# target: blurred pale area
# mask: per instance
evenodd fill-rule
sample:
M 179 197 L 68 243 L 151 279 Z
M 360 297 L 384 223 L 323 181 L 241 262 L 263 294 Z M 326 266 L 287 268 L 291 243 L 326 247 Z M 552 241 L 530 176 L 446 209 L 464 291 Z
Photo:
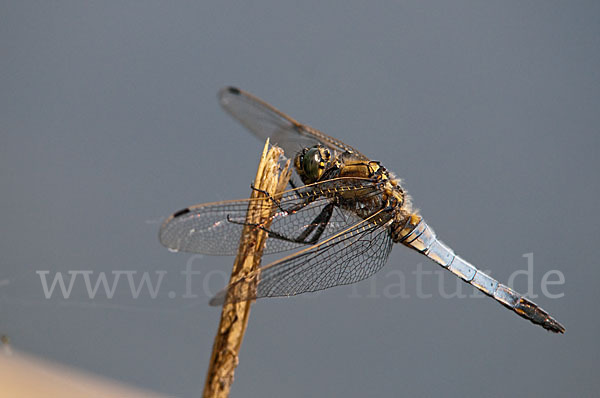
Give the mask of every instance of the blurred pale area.
M 120 397 L 159 397 L 159 395 L 138 389 L 131 388 L 121 383 L 114 382 L 109 379 L 86 373 L 52 362 L 40 359 L 11 349 L 7 344 L 3 344 L 2 351 L 0 355 L 0 396 L 20 398 L 31 397 L 53 397 L 70 398 L 91 397 L 95 398 Z

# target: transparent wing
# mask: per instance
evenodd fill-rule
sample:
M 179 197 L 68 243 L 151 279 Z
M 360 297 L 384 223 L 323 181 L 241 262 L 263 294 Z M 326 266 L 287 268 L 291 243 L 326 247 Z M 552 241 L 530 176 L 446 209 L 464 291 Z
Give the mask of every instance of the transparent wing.
M 334 138 L 327 135 L 309 126 L 302 124 L 258 98 L 249 93 L 234 87 L 227 87 L 220 90 L 219 95 L 220 104 L 226 111 L 254 134 L 262 140 L 270 137 L 272 143 L 284 149 L 286 157 L 293 159 L 296 154 L 304 148 L 313 146 L 319 143 L 327 147 L 335 153 L 350 151 L 354 152 L 358 157 L 366 160 L 367 158 L 355 149 Z
M 169 217 L 162 225 L 159 232 L 159 241 L 170 250 L 217 255 L 236 255 L 248 207 L 251 202 L 268 208 L 273 215 L 269 238 L 264 253 L 274 253 L 305 246 L 333 235 L 352 224 L 357 216 L 352 213 L 335 206 L 328 220 L 322 216 L 325 207 L 335 201 L 341 191 L 346 195 L 368 195 L 379 191 L 379 186 L 368 179 L 348 178 L 339 178 L 318 183 L 285 192 L 278 203 L 269 198 L 249 199 L 218 202 L 197 205 L 180 210 Z M 301 236 L 301 241 L 295 241 Z
M 335 286 L 354 283 L 373 275 L 385 265 L 393 244 L 389 230 L 386 224 L 390 217 L 389 213 L 380 211 L 364 221 L 353 214 L 353 225 L 319 243 L 263 267 L 254 275 L 236 282 L 215 296 L 211 301 L 211 305 L 221 305 L 229 292 L 228 300 L 238 301 L 266 297 L 288 296 L 321 290 Z

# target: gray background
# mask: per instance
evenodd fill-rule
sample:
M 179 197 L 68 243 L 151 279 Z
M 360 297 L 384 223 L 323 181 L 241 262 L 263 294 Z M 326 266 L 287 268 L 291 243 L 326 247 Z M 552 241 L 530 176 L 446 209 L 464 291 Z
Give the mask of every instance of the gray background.
M 534 252 L 533 288 L 539 303 L 567 326 L 567 334 L 557 337 L 527 322 L 488 299 L 442 298 L 436 274 L 423 277 L 423 289 L 432 298 L 417 298 L 417 269 L 438 271 L 436 265 L 402 247 L 395 248 L 386 267 L 375 278 L 351 287 L 333 288 L 314 297 L 262 300 L 254 306 L 233 388 L 232 396 L 508 396 L 591 396 L 598 392 L 599 351 L 597 217 L 600 77 L 598 2 L 392 2 L 372 4 L 345 2 L 343 7 L 307 1 L 296 7 L 273 2 L 174 3 L 170 2 L 2 2 L 0 9 L 0 175 L 2 222 L 0 229 L 0 329 L 17 349 L 177 397 L 194 397 L 201 390 L 220 311 L 207 306 L 208 294 L 223 286 L 222 275 L 230 270 L 232 258 L 193 258 L 195 299 L 183 298 L 185 284 L 180 273 L 191 255 L 170 253 L 156 241 L 160 219 L 181 207 L 202 202 L 247 197 L 262 144 L 220 110 L 215 97 L 218 88 L 231 84 L 247 89 L 295 117 L 351 144 L 397 173 L 432 227 L 458 252 L 505 283 L 513 272 L 528 267 L 524 254 Z M 134 300 L 124 278 L 110 300 L 102 293 L 90 300 L 80 279 L 69 298 L 45 299 L 38 271 L 91 270 L 95 273 L 121 270 L 168 271 L 154 300 L 144 291 Z M 556 300 L 541 295 L 541 279 L 550 269 L 564 272 L 566 284 L 549 288 L 565 296 Z M 384 294 L 400 270 L 405 275 L 407 299 Z M 448 293 L 456 289 L 455 279 L 446 274 L 441 285 Z M 514 287 L 523 292 L 529 287 L 523 276 L 515 278 Z

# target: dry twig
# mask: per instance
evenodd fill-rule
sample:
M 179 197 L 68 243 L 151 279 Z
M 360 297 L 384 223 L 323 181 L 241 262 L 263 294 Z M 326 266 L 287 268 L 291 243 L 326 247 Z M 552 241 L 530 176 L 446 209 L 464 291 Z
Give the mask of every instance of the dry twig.
M 238 362 L 238 356 L 249 317 L 251 300 L 245 301 L 225 300 L 217 333 L 214 343 L 203 394 L 204 397 L 227 397 L 233 382 L 234 372 Z M 242 279 L 259 267 L 267 235 L 264 231 L 247 225 L 243 229 L 240 244 L 231 275 L 230 283 Z M 289 180 L 291 172 L 288 163 L 283 171 L 279 173 L 278 159 L 283 152 L 280 148 L 274 147 L 268 150 L 269 140 L 267 139 L 257 171 L 254 186 L 276 198 L 285 188 Z M 261 201 L 255 202 L 250 201 L 246 223 L 255 225 L 259 223 L 268 228 L 271 215 L 270 206 L 260 206 Z M 259 198 L 265 194 L 257 190 L 253 190 L 250 198 Z

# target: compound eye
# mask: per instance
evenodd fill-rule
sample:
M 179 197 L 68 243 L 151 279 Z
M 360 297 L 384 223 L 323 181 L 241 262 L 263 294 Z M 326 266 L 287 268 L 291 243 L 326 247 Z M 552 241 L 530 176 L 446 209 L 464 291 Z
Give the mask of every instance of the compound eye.
M 324 164 L 319 148 L 311 148 L 303 155 L 302 160 L 302 168 L 306 176 L 309 180 L 314 181 L 318 180 L 322 173 L 324 168 Z

